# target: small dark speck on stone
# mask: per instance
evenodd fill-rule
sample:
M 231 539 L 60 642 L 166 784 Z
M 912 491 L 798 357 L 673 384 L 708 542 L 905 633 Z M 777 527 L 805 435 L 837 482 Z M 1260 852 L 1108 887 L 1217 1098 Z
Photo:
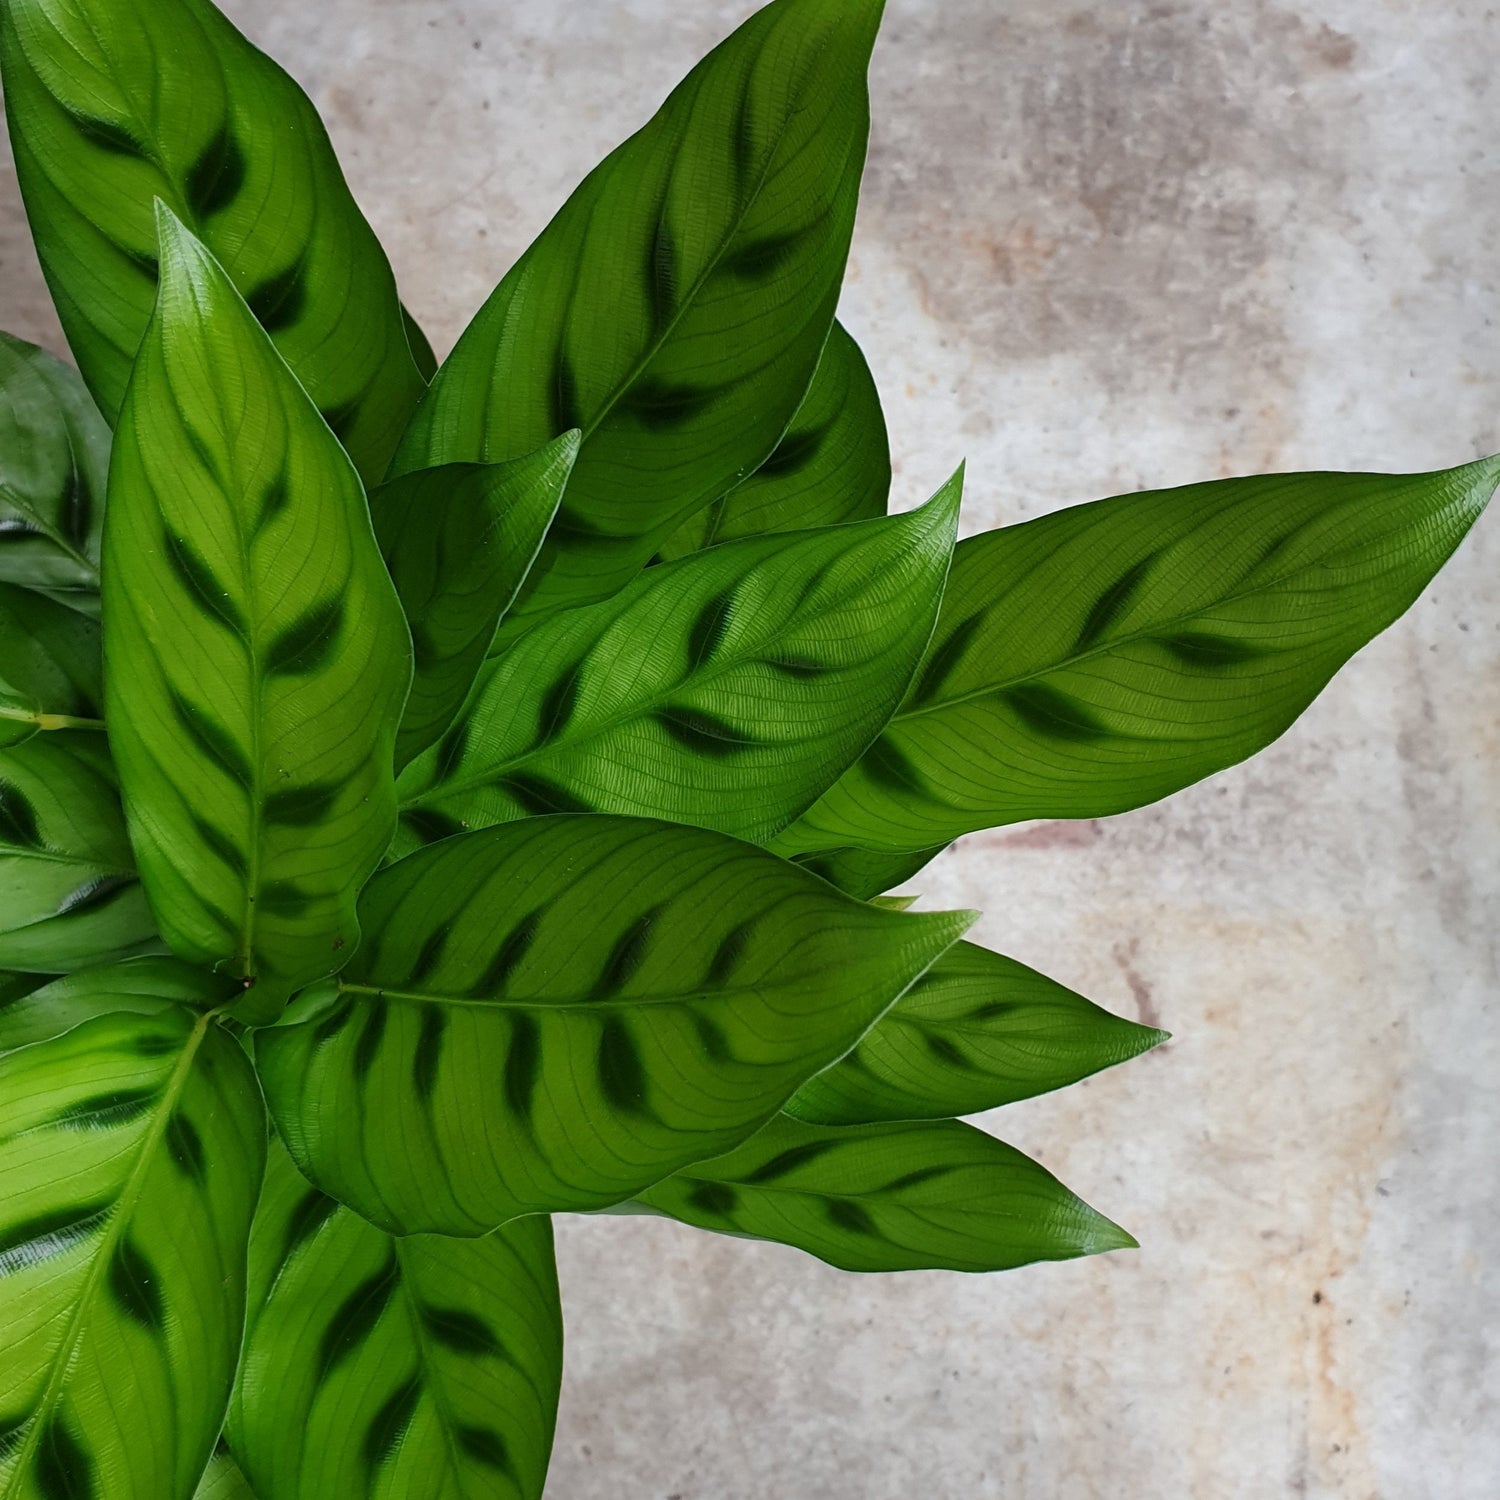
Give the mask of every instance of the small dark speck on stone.
M 1312 1300 L 1315 1305 L 1320 1305 L 1323 1301 L 1323 1294 L 1319 1291 L 1315 1291 L 1312 1297 Z

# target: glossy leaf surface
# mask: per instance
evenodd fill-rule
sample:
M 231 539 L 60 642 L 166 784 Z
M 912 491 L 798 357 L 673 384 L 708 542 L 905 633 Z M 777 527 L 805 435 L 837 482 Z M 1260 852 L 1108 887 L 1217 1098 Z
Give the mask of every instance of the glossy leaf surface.
M 570 611 L 537 626 L 494 664 L 451 736 L 401 777 L 403 839 L 418 839 L 538 813 L 604 811 L 694 823 L 751 840 L 768 838 L 814 800 L 866 747 L 898 705 L 930 635 L 952 549 L 961 483 L 957 477 L 920 511 L 843 527 L 735 542 L 648 570 L 608 601 Z
M 216 1449 L 194 1495 L 193 1500 L 260 1500 L 251 1487 L 243 1472 L 228 1449 L 221 1444 Z
M 889 443 L 875 385 L 859 347 L 841 325 L 834 323 L 807 394 L 775 451 L 749 478 L 687 519 L 659 549 L 659 556 L 667 561 L 723 541 L 870 519 L 885 514 L 891 481 Z
M 0 14 L 0 60 L 19 179 L 44 272 L 79 366 L 106 416 L 114 419 L 154 304 L 158 266 L 153 200 L 159 198 L 211 248 L 368 479 L 379 479 L 424 385 L 409 349 L 405 324 L 387 259 L 349 193 L 316 110 L 291 78 L 240 35 L 208 0 L 153 0 L 147 5 L 122 5 L 116 0 L 8 0 Z
M 0 968 L 60 973 L 161 947 L 137 877 L 118 795 L 102 736 L 90 733 L 66 732 L 38 736 L 0 752 Z
M 180 1005 L 204 1009 L 223 1003 L 234 991 L 233 983 L 168 956 L 144 956 L 69 973 L 9 998 L 0 989 L 0 1053 L 59 1036 L 99 1016 L 127 1012 L 150 1016 Z
M 112 1014 L 0 1059 L 0 1345 L 0 1493 L 4 1500 L 134 1500 L 140 1496 L 187 1500 L 199 1481 L 222 1421 L 242 1332 L 247 1236 L 264 1160 L 265 1121 L 253 1072 L 243 1051 L 207 1017 L 176 1010 L 153 1016 Z
M 684 1164 L 737 1142 L 771 1115 L 808 1076 L 835 1059 L 962 933 L 970 914 L 906 915 L 870 908 L 760 850 L 696 828 L 603 816 L 537 818 L 445 840 L 402 860 L 373 879 L 360 904 L 367 940 L 337 984 L 303 1002 L 257 1041 L 257 1059 L 282 1139 L 317 1184 L 388 1230 L 477 1234 L 525 1212 L 598 1207 L 624 1199 Z
M 98 563 L 110 444 L 108 428 L 78 374 L 44 350 L 0 332 L 0 581 L 54 593 L 79 609 L 97 613 Z
M 1076 1197 L 1039 1164 L 973 1127 L 954 1120 L 832 1128 L 805 1124 L 782 1115 L 731 1153 L 695 1164 L 639 1195 L 640 1205 L 696 1227 L 790 1244 L 846 1271 L 888 1271 L 930 1268 L 989 1272 L 1135 1246 L 1134 1239 Z
M 1166 1034 L 1113 1015 L 1047 977 L 1015 961 L 964 941 L 947 951 L 841 1060 L 805 1084 L 785 1107 L 789 1115 L 830 1126 L 970 1115 L 1057 1089 L 1136 1056 L 1165 1040 Z
M 397 738 L 396 759 L 399 767 L 436 741 L 450 725 L 482 665 L 498 625 L 529 570 L 560 502 L 577 449 L 577 434 L 568 434 L 528 457 L 495 465 L 451 464 L 402 476 L 372 493 L 370 503 L 376 535 L 411 630 L 415 654 L 414 679 Z
M 1253 754 L 1285 731 L 1350 655 L 1404 612 L 1461 540 L 1500 482 L 1500 458 L 1428 475 L 1308 474 L 1225 480 L 1097 502 L 970 539 L 958 547 L 933 644 L 902 710 L 869 752 L 776 846 L 786 852 L 854 844 L 883 849 L 919 848 L 981 828 L 1034 818 L 1084 818 L 1119 813 L 1163 797 Z
M 359 480 L 345 455 L 220 268 L 183 227 L 163 215 L 162 290 L 119 420 L 112 470 L 104 581 L 107 712 L 137 859 L 163 933 L 176 953 L 281 991 L 330 971 L 357 939 L 354 893 L 387 847 L 396 811 L 390 755 L 410 673 L 410 640 L 373 535 Z
M 397 469 L 519 457 L 572 427 L 583 430 L 582 450 L 558 520 L 506 628 L 512 634 L 541 613 L 606 597 L 630 578 L 689 514 L 729 491 L 775 452 L 809 385 L 830 327 L 848 248 L 869 126 L 865 70 L 882 8 L 879 0 L 774 0 L 696 66 L 651 122 L 597 167 L 501 283 L 440 370 L 397 456 Z
M 252 1315 L 229 1425 L 230 1441 L 262 1500 L 319 1500 L 353 1492 L 370 1500 L 539 1500 L 545 1478 L 561 1378 L 563 1333 L 549 1219 L 528 1217 L 480 1239 L 389 1236 L 311 1187 L 275 1142 L 251 1244 Z

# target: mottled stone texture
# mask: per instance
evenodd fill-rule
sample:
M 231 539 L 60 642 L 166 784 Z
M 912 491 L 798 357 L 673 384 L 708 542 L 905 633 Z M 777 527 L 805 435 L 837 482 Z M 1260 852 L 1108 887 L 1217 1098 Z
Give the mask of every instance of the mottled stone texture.
M 1500 518 L 1490 517 L 1409 618 L 1360 656 L 1295 730 L 1259 759 L 1165 804 L 1111 822 L 1038 825 L 968 838 L 917 883 L 929 899 L 987 909 L 978 937 L 1177 1035 L 1169 1047 L 1114 1074 L 986 1121 L 1138 1233 L 1142 1251 L 999 1277 L 849 1278 L 789 1252 L 638 1220 L 567 1220 L 558 1227 L 571 1333 L 553 1484 L 558 1500 L 1093 1500 L 1488 1500 L 1500 1490 L 1500 1216 L 1496 898 L 1500 893 Z M 876 133 L 844 309 L 889 402 L 900 505 L 916 503 L 967 455 L 972 530 L 1125 489 L 1263 469 L 1440 467 L 1499 447 L 1500 15 L 1484 0 L 1161 0 L 893 0 L 874 70 Z M 391 250 L 408 300 L 445 349 L 484 294 L 595 159 L 643 120 L 679 75 L 750 8 L 719 0 L 235 0 L 229 10 L 303 81 L 324 111 L 357 193 Z M 57 345 L 7 161 L 0 162 L 0 324 Z

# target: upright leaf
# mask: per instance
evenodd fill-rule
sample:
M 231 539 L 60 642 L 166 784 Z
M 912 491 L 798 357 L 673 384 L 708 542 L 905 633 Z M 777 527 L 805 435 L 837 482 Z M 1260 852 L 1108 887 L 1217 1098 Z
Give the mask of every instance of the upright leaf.
M 1500 457 L 1427 475 L 1309 474 L 1226 480 L 1096 502 L 960 543 L 932 646 L 901 711 L 859 763 L 776 844 L 786 854 L 854 843 L 873 849 L 918 849 L 976 829 L 1036 818 L 1094 818 L 1147 804 L 1250 756 L 1285 731 L 1350 655 L 1406 611 L 1471 526 L 1500 482 Z
M 543 612 L 607 597 L 641 567 L 682 520 L 756 470 L 776 449 L 808 388 L 831 323 L 848 248 L 868 130 L 865 71 L 882 9 L 881 0 L 773 0 L 696 67 L 651 122 L 597 167 L 501 283 L 441 368 L 398 454 L 397 469 L 516 458 L 575 426 L 584 434 L 579 459 L 551 537 L 505 628 L 512 635 Z
M 524 1213 L 598 1207 L 630 1197 L 671 1171 L 736 1143 L 774 1113 L 806 1078 L 835 1059 L 960 935 L 971 914 L 905 915 L 866 906 L 760 850 L 699 829 L 605 816 L 537 818 L 445 840 L 393 865 L 370 882 L 360 906 L 368 940 L 341 977 L 257 1038 L 257 1059 L 280 1132 L 300 1166 L 323 1188 L 389 1231 L 477 1234 Z
M 207 1017 L 176 1009 L 156 1015 L 105 1014 L 59 1037 L 0 1057 L 0 1387 L 0 1495 L 5 1499 L 188 1500 L 199 1481 L 223 1419 L 243 1327 L 247 1238 L 264 1160 L 265 1120 L 253 1071 L 241 1048 Z
M 311 403 L 210 254 L 163 210 L 160 295 L 121 413 L 112 468 L 104 587 L 108 717 L 137 859 L 165 938 L 179 955 L 267 985 L 273 996 L 334 969 L 357 939 L 353 896 L 388 844 L 396 812 L 391 763 L 396 725 L 410 678 L 410 639 L 374 539 L 358 477 Z
M 1165 1033 L 1113 1015 L 1047 977 L 1015 961 L 963 941 L 947 951 L 865 1035 L 848 1054 L 804 1085 L 786 1106 L 787 1113 L 806 1121 L 831 1125 L 942 1118 L 976 1113 L 1057 1089 L 1136 1056 L 1165 1040 Z
M 9 0 L 0 10 L 0 59 L 18 175 L 42 266 L 79 366 L 101 408 L 112 421 L 122 402 L 133 359 L 153 311 L 158 267 L 153 200 L 160 198 L 211 249 L 368 480 L 379 479 L 425 384 L 412 357 L 389 263 L 349 193 L 316 110 L 294 81 L 235 30 L 208 0 L 153 0 L 144 6 L 109 0 Z
M 610 599 L 540 623 L 493 665 L 452 733 L 400 779 L 405 839 L 409 841 L 552 811 L 605 811 L 694 823 L 755 841 L 770 837 L 830 785 L 881 729 L 899 703 L 931 633 L 953 544 L 961 483 L 957 475 L 926 508 L 907 514 L 822 530 L 738 541 L 648 570 Z
M 539 1500 L 547 1470 L 561 1377 L 563 1331 L 549 1220 L 532 1216 L 477 1239 L 387 1235 L 311 1187 L 275 1142 L 251 1242 L 252 1314 L 229 1424 L 230 1441 L 262 1500 L 322 1500 L 351 1493 L 368 1500 Z
M 788 1244 L 847 1271 L 889 1271 L 933 1268 L 976 1272 L 1009 1269 L 1042 1260 L 1060 1260 L 1136 1246 L 1133 1238 L 1080 1200 L 1035 1161 L 958 1120 L 827 1129 L 781 1116 L 732 1152 L 683 1170 L 639 1195 L 638 1205 L 697 1227 Z
M 874 518 L 885 514 L 891 479 L 889 444 L 876 388 L 858 345 L 839 323 L 834 323 L 807 393 L 778 447 L 750 477 L 684 521 L 659 549 L 660 558 L 667 561 L 723 541 Z
M 415 651 L 415 676 L 396 741 L 398 768 L 437 740 L 452 722 L 486 656 L 500 620 L 522 584 L 557 509 L 577 451 L 577 434 L 572 432 L 523 459 L 494 465 L 452 464 L 405 475 L 373 492 L 370 502 L 375 532 L 410 627 Z
M 44 350 L 0 332 L 0 581 L 53 593 L 74 607 L 97 614 L 98 562 L 110 444 L 109 431 L 77 373 Z
M 34 733 L 70 728 L 102 728 L 103 688 L 99 625 L 93 620 L 36 592 L 0 582 L 0 746 L 22 742 Z
M 68 732 L 40 736 L 0 752 L 0 968 L 58 974 L 159 948 L 160 942 L 137 877 L 114 779 L 101 735 Z

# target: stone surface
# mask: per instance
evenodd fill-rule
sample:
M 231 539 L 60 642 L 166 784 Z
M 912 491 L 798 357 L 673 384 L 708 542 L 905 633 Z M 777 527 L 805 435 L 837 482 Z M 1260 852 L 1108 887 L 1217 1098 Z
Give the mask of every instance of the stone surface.
M 1163 1050 L 1110 1075 L 986 1120 L 1139 1235 L 1141 1251 L 999 1277 L 850 1278 L 789 1252 L 639 1220 L 570 1220 L 558 1226 L 571 1332 L 552 1494 L 563 1500 L 972 1500 L 1224 1500 L 1490 1500 L 1500 1484 L 1500 1173 L 1500 950 L 1493 913 L 1500 890 L 1500 523 L 1491 515 L 1413 613 L 1351 664 L 1299 726 L 1262 757 L 1161 805 L 1112 822 L 1038 825 L 968 838 L 917 883 L 929 901 L 985 907 L 979 937 L 1177 1035 Z M 972 530 L 1121 490 L 1264 469 L 1438 467 L 1500 446 L 1500 158 L 1494 150 L 1500 34 L 1494 4 L 1457 0 L 1051 3 L 1039 0 L 893 0 L 873 73 L 877 129 L 843 311 L 882 383 L 898 459 L 897 503 L 914 504 L 967 456 Z M 229 11 L 306 85 L 324 111 L 358 196 L 390 248 L 407 297 L 442 348 L 575 183 L 749 7 L 717 0 L 235 0 Z M 0 160 L 0 325 L 58 346 L 6 157 Z

